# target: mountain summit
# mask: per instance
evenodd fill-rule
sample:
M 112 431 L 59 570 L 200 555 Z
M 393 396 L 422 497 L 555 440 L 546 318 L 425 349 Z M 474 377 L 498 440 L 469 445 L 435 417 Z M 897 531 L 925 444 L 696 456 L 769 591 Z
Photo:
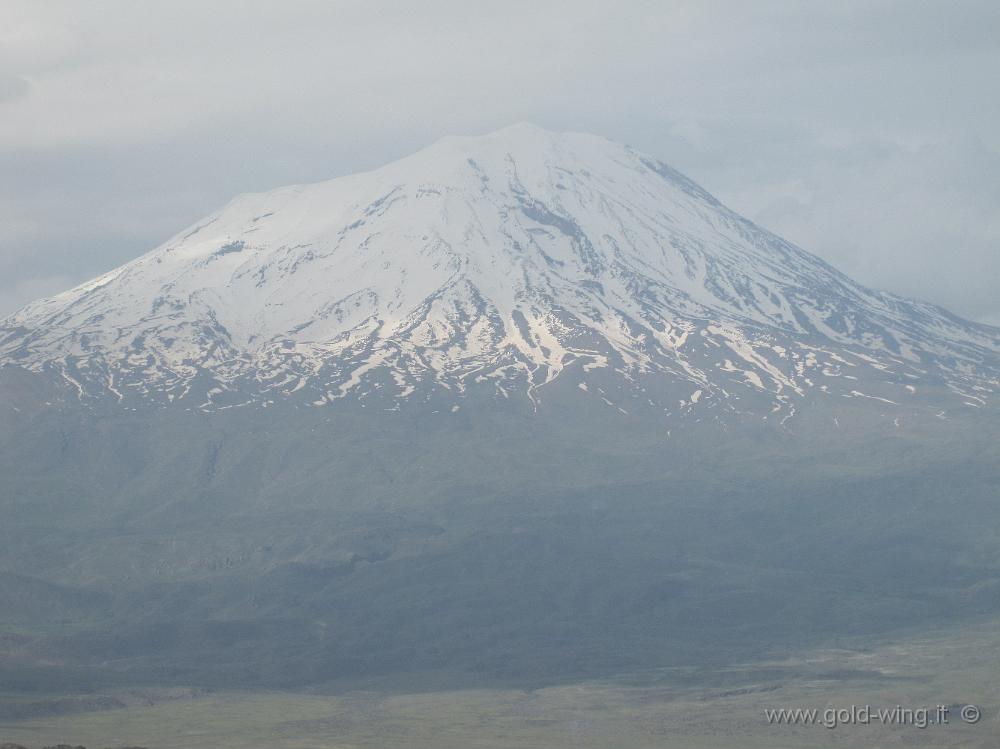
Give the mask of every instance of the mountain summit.
M 60 377 L 83 399 L 155 400 L 204 409 L 290 398 L 315 406 L 376 393 L 392 408 L 442 397 L 456 408 L 472 390 L 537 404 L 554 382 L 626 412 L 638 397 L 644 406 L 681 414 L 712 406 L 720 412 L 752 409 L 791 416 L 798 401 L 811 395 L 868 398 L 896 406 L 916 393 L 922 382 L 944 383 L 965 407 L 980 407 L 996 384 L 1000 331 L 958 319 L 937 307 L 864 288 L 813 256 L 735 214 L 694 182 L 658 160 L 604 138 L 517 125 L 480 137 L 448 137 L 407 158 L 367 173 L 240 197 L 135 261 L 61 294 L 32 304 L 0 324 L 0 363 Z

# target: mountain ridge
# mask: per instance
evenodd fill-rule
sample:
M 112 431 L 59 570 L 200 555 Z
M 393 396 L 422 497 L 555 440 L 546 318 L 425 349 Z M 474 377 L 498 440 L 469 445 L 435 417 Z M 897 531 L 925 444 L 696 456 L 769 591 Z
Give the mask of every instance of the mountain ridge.
M 580 392 L 621 407 L 587 382 L 597 370 L 611 372 L 618 388 L 659 391 L 647 404 L 672 416 L 714 404 L 737 414 L 749 400 L 790 417 L 800 399 L 833 394 L 899 406 L 924 383 L 942 384 L 961 407 L 983 407 L 997 386 L 1000 330 L 962 320 L 937 307 L 864 288 L 823 261 L 733 213 L 693 181 L 652 157 L 595 135 L 552 133 L 524 123 L 480 137 L 446 137 L 420 152 L 369 172 L 242 196 L 138 259 L 62 294 L 33 303 L 0 324 L 0 364 L 53 374 L 81 397 L 174 403 L 205 410 L 293 397 L 310 406 L 377 395 L 392 409 L 446 390 L 457 408 L 470 388 L 537 403 L 542 388 L 569 374 Z
M 9 683 L 80 693 L 101 684 L 287 688 L 434 674 L 461 684 L 517 683 L 523 687 L 710 663 L 743 669 L 797 644 L 840 647 L 845 638 L 886 637 L 1000 612 L 999 504 L 996 330 L 963 322 L 934 307 L 866 289 L 805 252 L 742 219 L 654 159 L 593 136 L 560 136 L 522 127 L 483 138 L 451 139 L 377 172 L 241 198 L 154 251 L 77 290 L 37 303 L 0 325 L 0 602 L 0 678 Z

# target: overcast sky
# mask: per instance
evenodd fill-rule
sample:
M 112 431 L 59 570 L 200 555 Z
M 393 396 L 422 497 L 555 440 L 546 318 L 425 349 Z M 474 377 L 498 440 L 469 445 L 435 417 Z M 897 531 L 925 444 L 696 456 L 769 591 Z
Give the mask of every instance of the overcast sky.
M 731 207 L 828 260 L 863 283 L 939 303 L 973 319 L 1000 324 L 1000 2 L 980 2 L 631 2 L 315 1 L 1 0 L 0 5 L 0 315 L 98 274 L 148 250 L 238 193 L 322 179 L 380 165 L 447 135 L 482 133 L 519 121 L 602 134 L 652 153 L 693 177 Z

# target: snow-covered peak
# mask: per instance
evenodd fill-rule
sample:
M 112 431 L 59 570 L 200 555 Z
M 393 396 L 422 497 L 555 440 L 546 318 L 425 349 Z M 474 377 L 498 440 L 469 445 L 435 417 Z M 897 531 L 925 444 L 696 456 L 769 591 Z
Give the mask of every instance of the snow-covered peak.
M 202 407 L 241 391 L 249 400 L 304 391 L 318 404 L 378 387 L 405 399 L 434 386 L 461 392 L 469 382 L 495 379 L 498 393 L 520 388 L 530 397 L 565 373 L 605 369 L 629 379 L 655 371 L 698 393 L 695 404 L 726 392 L 719 378 L 780 396 L 804 392 L 819 351 L 848 349 L 882 368 L 944 369 L 980 384 L 995 379 L 999 331 L 959 320 L 936 308 L 864 289 L 821 261 L 731 212 L 695 183 L 656 159 L 600 137 L 515 125 L 482 137 L 446 137 L 418 153 L 367 173 L 240 197 L 137 260 L 56 297 L 35 302 L 0 324 L 0 361 L 38 371 L 56 369 L 84 395 L 99 390 L 184 400 L 197 380 L 211 382 L 196 394 Z

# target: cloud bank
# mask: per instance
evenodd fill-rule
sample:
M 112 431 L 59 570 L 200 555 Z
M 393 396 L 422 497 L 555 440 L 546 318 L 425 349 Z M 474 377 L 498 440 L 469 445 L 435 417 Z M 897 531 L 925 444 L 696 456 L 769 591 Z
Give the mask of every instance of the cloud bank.
M 448 134 L 484 132 L 525 119 L 552 129 L 593 131 L 653 153 L 695 178 L 731 207 L 832 262 L 863 283 L 939 303 L 972 319 L 1000 324 L 1000 82 L 1000 7 L 996 3 L 842 2 L 829 7 L 793 2 L 510 2 L 491 4 L 287 0 L 283 2 L 24 2 L 9 0 L 0 7 L 0 314 L 101 272 L 149 249 L 238 193 L 322 179 L 379 165 Z

